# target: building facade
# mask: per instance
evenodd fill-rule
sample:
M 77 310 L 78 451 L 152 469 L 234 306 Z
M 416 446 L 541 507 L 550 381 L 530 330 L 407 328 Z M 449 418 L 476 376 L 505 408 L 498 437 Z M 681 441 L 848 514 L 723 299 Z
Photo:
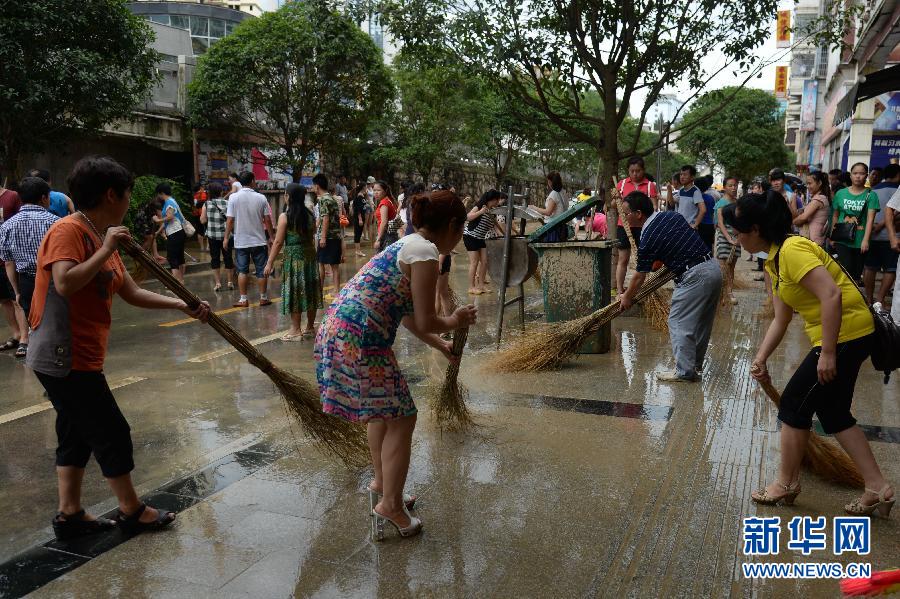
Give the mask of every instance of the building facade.
M 152 22 L 184 30 L 189 33 L 191 44 L 191 56 L 203 55 L 213 43 L 232 32 L 239 22 L 263 13 L 256 2 L 201 2 L 189 0 L 165 2 L 142 0 L 129 3 L 130 10 L 135 14 L 146 18 Z M 246 9 L 246 4 L 255 7 L 256 13 Z M 165 54 L 173 54 L 164 48 L 158 49 Z

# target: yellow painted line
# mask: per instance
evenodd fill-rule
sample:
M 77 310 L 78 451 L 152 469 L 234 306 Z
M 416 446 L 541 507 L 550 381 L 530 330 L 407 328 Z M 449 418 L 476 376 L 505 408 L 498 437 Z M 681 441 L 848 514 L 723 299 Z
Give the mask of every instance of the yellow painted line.
M 214 312 L 220 316 L 245 310 L 252 308 L 260 307 L 258 302 L 250 305 L 246 308 L 240 307 L 233 307 Z M 193 317 L 160 324 L 159 327 L 172 327 L 195 322 L 197 321 Z M 282 301 L 280 297 L 271 298 L 271 302 L 276 303 Z
M 18 410 L 5 415 L 0 416 L 0 424 L 4 424 L 10 422 L 38 413 L 45 411 L 52 408 L 51 402 L 42 402 L 42 403 Z M 141 381 L 146 380 L 146 377 L 128 377 L 110 385 L 111 390 L 117 389 Z
M 188 360 L 188 362 L 195 363 L 200 363 L 204 362 L 233 353 L 237 351 L 234 347 L 229 346 L 229 347 L 199 355 Z M 286 334 L 288 329 L 263 337 L 251 340 L 250 341 L 250 345 L 257 346 L 280 338 Z

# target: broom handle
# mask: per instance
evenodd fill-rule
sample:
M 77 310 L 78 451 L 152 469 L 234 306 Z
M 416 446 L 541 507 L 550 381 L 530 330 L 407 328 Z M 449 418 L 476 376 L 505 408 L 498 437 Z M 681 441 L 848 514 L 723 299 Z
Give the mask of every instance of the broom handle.
M 170 290 L 192 310 L 196 309 L 202 302 L 200 298 L 187 288 L 153 258 L 131 237 L 119 243 L 133 259 L 139 262 L 146 268 L 166 287 Z M 275 365 L 271 361 L 255 349 L 241 334 L 214 312 L 210 311 L 207 323 L 227 340 L 255 366 L 265 372 Z M 232 342 L 230 338 L 238 339 L 238 343 Z
M 615 177 L 612 177 L 612 188 L 611 193 L 617 209 L 619 218 L 620 220 L 623 210 L 623 199 L 616 185 Z M 636 248 L 633 236 L 631 231 L 631 227 L 623 220 L 623 227 L 626 231 L 626 235 L 632 247 Z M 634 268 L 636 261 L 637 252 L 632 252 L 629 263 L 629 267 Z

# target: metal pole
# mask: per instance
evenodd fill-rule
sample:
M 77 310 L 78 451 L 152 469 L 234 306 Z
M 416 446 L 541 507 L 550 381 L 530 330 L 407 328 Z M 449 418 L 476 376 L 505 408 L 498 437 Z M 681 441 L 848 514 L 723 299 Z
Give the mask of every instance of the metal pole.
M 505 308 L 507 283 L 508 283 L 508 268 L 510 255 L 512 234 L 513 218 L 514 210 L 513 206 L 514 200 L 513 189 L 511 185 L 508 189 L 507 208 L 507 213 L 505 227 L 504 248 L 502 262 L 501 280 L 499 289 L 500 297 L 496 339 L 496 343 L 499 348 L 502 336 L 502 331 Z

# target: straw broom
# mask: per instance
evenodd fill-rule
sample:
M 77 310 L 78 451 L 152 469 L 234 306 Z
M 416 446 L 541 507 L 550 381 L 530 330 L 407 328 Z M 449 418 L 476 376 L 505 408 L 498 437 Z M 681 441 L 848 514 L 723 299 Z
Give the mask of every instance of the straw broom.
M 608 305 L 582 318 L 564 322 L 545 325 L 533 332 L 518 338 L 503 350 L 494 354 L 483 367 L 492 371 L 507 372 L 541 371 L 558 369 L 569 357 L 575 354 L 588 338 L 624 311 L 620 303 L 616 302 Z M 675 277 L 674 273 L 663 267 L 650 275 L 635 296 L 635 301 L 643 301 Z
M 299 423 L 301 427 L 319 446 L 351 467 L 367 465 L 370 459 L 365 429 L 357 424 L 323 413 L 318 389 L 308 382 L 276 366 L 239 333 L 219 316 L 210 312 L 208 324 L 242 354 L 250 363 L 268 376 L 279 390 L 289 411 Z M 170 272 L 160 265 L 132 239 L 120 242 L 125 251 L 137 262 L 190 307 L 195 308 L 201 303 L 201 299 L 179 282 Z
M 804 455 L 802 465 L 824 479 L 840 484 L 856 488 L 864 488 L 864 481 L 855 465 L 846 453 L 837 445 L 826 440 L 815 433 L 811 432 L 808 443 L 807 450 Z M 780 405 L 781 395 L 770 382 L 759 382 L 766 394 L 776 407 Z
M 649 294 L 642 302 L 642 308 L 652 327 L 663 332 L 668 332 L 669 302 L 664 299 L 655 289 L 653 293 Z M 623 199 L 616 185 L 615 178 L 611 189 L 612 196 L 619 214 L 623 214 Z M 638 247 L 634 240 L 630 226 L 623 222 L 625 231 L 632 248 Z M 632 251 L 629 267 L 633 270 L 636 265 L 636 251 Z
M 464 431 L 475 423 L 466 404 L 469 396 L 468 389 L 458 382 L 459 363 L 448 365 L 443 383 L 439 386 L 431 386 L 428 391 L 429 402 L 432 407 L 432 413 L 439 428 L 454 431 Z M 453 332 L 452 355 L 461 357 L 467 340 L 469 327 L 462 327 Z M 462 303 L 460 299 L 451 288 L 451 313 Z

